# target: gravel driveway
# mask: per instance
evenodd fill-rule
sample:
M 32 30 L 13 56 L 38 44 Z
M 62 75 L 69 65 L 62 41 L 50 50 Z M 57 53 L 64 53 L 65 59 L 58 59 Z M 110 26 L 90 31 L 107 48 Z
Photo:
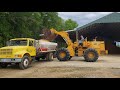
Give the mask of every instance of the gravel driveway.
M 53 61 L 39 61 L 34 61 L 28 69 L 24 70 L 20 70 L 18 66 L 9 66 L 5 69 L 0 68 L 0 78 L 120 78 L 120 55 L 110 55 L 106 56 L 101 56 L 97 62 L 85 62 L 83 57 L 74 57 L 69 61 L 61 62 L 56 59 Z

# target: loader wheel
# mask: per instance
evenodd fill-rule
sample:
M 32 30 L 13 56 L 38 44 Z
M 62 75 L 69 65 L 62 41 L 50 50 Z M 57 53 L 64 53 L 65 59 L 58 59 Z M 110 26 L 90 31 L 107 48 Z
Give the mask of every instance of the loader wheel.
M 71 56 L 70 56 L 69 60 L 73 57 Z
M 46 56 L 46 60 L 51 61 L 53 61 L 54 57 L 53 59 L 53 53 L 48 53 Z
M 58 50 L 56 54 L 57 59 L 60 61 L 66 61 L 71 59 L 69 51 L 65 48 L 62 48 Z
M 0 66 L 3 68 L 7 68 L 8 64 L 6 63 L 0 63 Z
M 86 50 L 85 49 L 84 55 L 85 61 L 90 62 L 96 62 L 99 56 L 96 50 L 94 49 L 90 48 Z
M 22 69 L 23 70 L 28 68 L 30 64 L 30 57 L 28 56 L 24 56 L 22 59 L 22 60 L 19 64 L 20 69 Z

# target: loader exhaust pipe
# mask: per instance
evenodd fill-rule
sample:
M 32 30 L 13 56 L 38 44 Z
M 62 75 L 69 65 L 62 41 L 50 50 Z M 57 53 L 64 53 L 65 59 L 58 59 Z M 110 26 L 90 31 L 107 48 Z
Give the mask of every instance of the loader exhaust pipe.
M 78 30 L 76 30 L 76 40 L 78 43 Z

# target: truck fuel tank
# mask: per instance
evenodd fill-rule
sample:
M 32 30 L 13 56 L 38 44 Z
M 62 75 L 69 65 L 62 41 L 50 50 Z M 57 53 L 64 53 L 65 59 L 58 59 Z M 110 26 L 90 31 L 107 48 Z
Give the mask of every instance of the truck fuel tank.
M 57 43 L 51 42 L 47 40 L 42 39 L 40 40 L 36 40 L 35 42 L 35 46 L 37 50 L 42 52 L 43 51 L 47 51 L 47 52 L 51 51 L 55 51 L 57 46 Z

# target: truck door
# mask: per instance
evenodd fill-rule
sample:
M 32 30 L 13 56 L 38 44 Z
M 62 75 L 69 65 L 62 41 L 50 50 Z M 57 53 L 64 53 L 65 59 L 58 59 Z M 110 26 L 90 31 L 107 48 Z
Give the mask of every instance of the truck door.
M 34 46 L 34 40 L 29 40 L 29 44 L 28 48 L 29 52 L 31 55 L 32 56 L 36 56 L 36 48 Z

